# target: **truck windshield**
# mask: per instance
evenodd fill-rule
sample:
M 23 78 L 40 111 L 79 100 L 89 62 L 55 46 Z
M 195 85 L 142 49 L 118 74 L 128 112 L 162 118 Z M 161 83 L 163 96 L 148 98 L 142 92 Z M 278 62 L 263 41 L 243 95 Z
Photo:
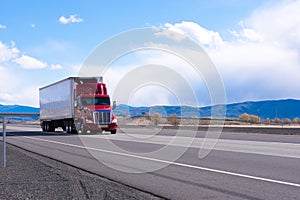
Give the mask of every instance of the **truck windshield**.
M 83 98 L 81 99 L 82 105 L 110 105 L 110 99 L 108 98 Z

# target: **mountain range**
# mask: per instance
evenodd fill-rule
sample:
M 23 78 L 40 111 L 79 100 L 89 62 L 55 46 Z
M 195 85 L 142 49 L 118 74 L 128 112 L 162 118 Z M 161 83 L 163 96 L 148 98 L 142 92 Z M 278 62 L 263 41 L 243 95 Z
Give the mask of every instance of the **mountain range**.
M 271 118 L 269 119 L 279 118 L 281 119 L 286 118 L 293 119 L 297 117 L 300 118 L 300 100 L 290 99 L 286 99 L 282 100 L 277 100 L 251 101 L 229 104 L 226 105 L 226 117 L 231 118 L 238 118 L 241 114 L 245 113 L 258 116 L 262 119 Z M 181 117 L 210 117 L 213 106 L 198 107 L 180 106 L 162 106 L 140 107 L 134 107 L 122 104 L 117 106 L 114 110 L 114 114 L 118 116 L 129 116 L 134 117 L 139 116 L 143 116 L 147 114 L 153 115 L 154 113 L 158 113 L 162 116 L 166 117 L 175 114 Z M 0 112 L 20 112 L 39 113 L 39 108 L 17 105 L 0 105 Z M 37 117 L 15 117 L 13 118 L 9 118 L 10 120 L 23 121 L 34 121 L 38 119 Z
M 237 118 L 244 113 L 252 115 L 256 115 L 263 119 L 269 118 L 271 119 L 278 118 L 282 119 L 287 118 L 293 119 L 297 117 L 300 118 L 300 100 L 290 99 L 283 100 L 272 100 L 258 101 L 254 102 L 250 101 L 238 103 L 228 104 L 226 106 L 226 118 Z M 162 106 L 140 107 L 133 107 L 126 105 L 119 105 L 117 109 L 114 110 L 114 113 L 119 116 L 125 116 L 129 115 L 133 117 L 136 116 L 140 116 L 144 115 L 148 113 L 151 115 L 154 113 L 158 113 L 164 117 L 169 116 L 172 114 L 183 117 L 210 117 L 213 106 L 198 107 L 178 106 Z

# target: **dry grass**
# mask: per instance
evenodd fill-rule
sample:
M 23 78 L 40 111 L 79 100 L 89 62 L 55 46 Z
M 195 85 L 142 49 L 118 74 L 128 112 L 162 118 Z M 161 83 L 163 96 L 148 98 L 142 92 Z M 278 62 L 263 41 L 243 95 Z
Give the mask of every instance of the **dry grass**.
M 225 125 L 223 126 L 230 127 L 270 127 L 274 128 L 277 127 L 300 128 L 300 124 L 283 124 L 259 123 L 255 123 L 239 121 L 238 119 L 226 119 L 223 124 L 223 121 L 221 120 L 200 119 L 196 118 L 178 118 L 174 119 L 174 117 L 170 119 L 171 118 L 164 118 L 162 117 L 158 119 L 149 117 L 131 117 L 119 116 L 117 117 L 119 125 L 126 125 L 147 126 L 198 126 L 219 125 Z M 176 120 L 176 123 L 173 122 Z

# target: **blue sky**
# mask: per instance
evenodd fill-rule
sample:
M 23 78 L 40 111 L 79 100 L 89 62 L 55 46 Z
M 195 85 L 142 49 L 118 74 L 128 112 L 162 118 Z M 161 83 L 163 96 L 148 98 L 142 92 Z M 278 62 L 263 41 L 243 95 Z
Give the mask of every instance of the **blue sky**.
M 58 1 L 27 1 L 1 0 L 0 25 L 0 104 L 18 104 L 38 106 L 38 88 L 71 75 L 76 75 L 80 66 L 95 47 L 105 40 L 121 32 L 136 28 L 151 27 L 159 27 L 182 33 L 199 43 L 213 60 L 223 79 L 228 102 L 269 99 L 294 98 L 300 99 L 298 74 L 300 70 L 299 62 L 300 27 L 298 9 L 300 9 L 299 1 L 225 0 L 201 1 L 166 1 L 76 1 L 72 0 Z M 209 104 L 207 99 L 198 104 Z M 152 102 L 141 101 L 144 105 Z

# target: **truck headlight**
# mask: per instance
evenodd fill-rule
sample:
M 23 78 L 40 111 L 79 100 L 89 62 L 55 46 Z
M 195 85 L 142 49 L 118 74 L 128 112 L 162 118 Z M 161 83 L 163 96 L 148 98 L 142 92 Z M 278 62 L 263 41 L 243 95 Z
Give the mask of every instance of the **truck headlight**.
M 116 118 L 112 120 L 112 123 L 117 123 L 117 119 Z

